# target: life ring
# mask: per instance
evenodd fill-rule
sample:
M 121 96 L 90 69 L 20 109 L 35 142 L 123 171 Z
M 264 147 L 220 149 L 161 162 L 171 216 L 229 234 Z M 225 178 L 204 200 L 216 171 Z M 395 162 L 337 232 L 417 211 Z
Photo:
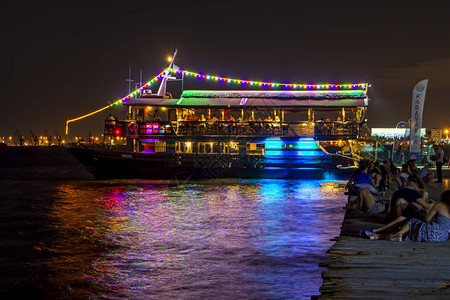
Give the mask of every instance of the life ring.
M 138 124 L 137 126 L 136 122 L 130 122 L 128 125 L 129 130 L 132 132 L 136 132 L 138 129 Z

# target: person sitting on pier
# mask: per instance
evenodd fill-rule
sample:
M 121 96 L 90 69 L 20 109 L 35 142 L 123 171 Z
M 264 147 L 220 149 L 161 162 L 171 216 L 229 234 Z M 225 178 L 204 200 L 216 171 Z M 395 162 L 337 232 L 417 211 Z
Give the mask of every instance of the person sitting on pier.
M 350 207 L 351 206 L 356 204 L 356 208 L 362 211 L 374 214 L 378 214 L 384 212 L 386 209 L 386 203 L 378 202 L 377 196 L 379 193 L 375 186 L 375 181 L 372 176 L 367 173 L 369 165 L 369 161 L 365 160 L 360 161 L 359 170 L 350 180 L 348 184 L 354 184 L 358 196 L 355 201 L 349 202 Z
M 396 240 L 401 241 L 406 234 L 406 240 L 425 242 L 444 242 L 448 239 L 450 228 L 450 189 L 442 193 L 439 201 L 434 204 L 427 215 L 425 222 L 421 220 L 413 218 L 408 221 L 397 233 L 389 236 L 389 240 Z
M 394 182 L 398 185 L 398 189 L 405 187 L 408 176 L 411 174 L 410 170 L 407 164 L 403 164 L 400 172 L 396 173 L 393 178 Z
M 382 169 L 380 165 L 380 171 L 381 169 L 382 173 L 385 173 L 386 179 L 386 185 L 388 189 L 390 185 L 391 182 L 392 184 L 393 176 L 390 162 L 386 160 L 384 160 L 383 163 L 383 167 Z
M 381 172 L 379 162 L 377 161 L 375 162 L 370 162 L 369 167 L 369 173 L 373 178 L 375 182 L 374 185 L 378 191 L 381 191 L 385 189 L 385 178 L 383 178 L 383 176 Z
M 417 176 L 413 174 L 409 176 L 405 187 L 396 191 L 392 196 L 390 206 L 387 217 L 387 220 L 394 220 L 402 216 L 409 218 L 418 218 L 423 217 L 427 210 L 431 208 L 432 204 L 427 202 L 428 196 L 428 192 L 424 189 L 420 188 L 419 180 Z
M 396 175 L 399 171 L 399 169 L 397 168 L 392 160 L 392 159 L 389 158 L 388 163 L 389 161 L 390 170 L 392 175 Z
M 425 184 L 426 183 L 431 183 L 434 178 L 434 173 L 429 169 L 432 167 L 432 163 L 429 163 L 423 167 L 419 172 L 419 176 Z
M 386 168 L 385 164 L 389 164 L 388 163 L 387 161 L 383 161 L 382 165 L 380 162 L 379 167 L 379 169 L 381 173 L 382 177 L 382 181 L 384 182 L 380 183 L 383 185 L 382 190 L 385 191 L 387 190 L 389 186 L 391 181 L 390 180 L 389 174 L 387 169 Z
M 368 164 L 368 160 L 364 159 L 362 159 L 358 161 L 358 168 L 354 170 L 347 183 L 345 187 L 345 189 L 349 192 L 347 192 L 344 194 L 351 196 L 348 198 L 351 199 L 350 197 L 357 196 L 358 192 L 357 188 L 355 186 L 356 182 L 355 179 L 356 175 L 362 172 L 363 166 L 364 164 Z
M 406 162 L 406 164 L 407 164 L 409 168 L 412 173 L 416 173 L 418 172 L 417 165 L 417 160 L 415 159 L 411 159 Z
M 417 167 L 417 161 L 414 157 L 413 159 L 408 160 L 406 164 L 408 165 L 410 172 L 410 174 L 413 174 L 417 176 L 419 180 L 418 182 L 419 186 L 421 189 L 425 189 L 425 184 L 423 181 L 421 176 L 419 176 L 419 170 Z
M 410 175 L 408 179 L 406 187 L 398 190 L 392 195 L 386 219 L 390 223 L 377 229 L 361 230 L 360 235 L 372 238 L 373 234 L 391 232 L 412 218 L 424 220 L 427 213 L 433 205 L 433 203 L 429 203 L 425 200 L 428 198 L 428 192 L 419 188 L 418 179 L 416 175 Z
M 406 240 L 422 242 L 444 242 L 448 240 L 450 228 L 450 189 L 441 193 L 440 201 L 433 204 L 429 212 L 424 220 L 413 218 L 404 223 L 400 230 L 394 233 L 389 233 L 387 227 L 383 232 L 378 229 L 378 233 L 374 231 L 364 233 L 372 239 L 388 239 L 392 241 L 402 241 L 405 236 Z

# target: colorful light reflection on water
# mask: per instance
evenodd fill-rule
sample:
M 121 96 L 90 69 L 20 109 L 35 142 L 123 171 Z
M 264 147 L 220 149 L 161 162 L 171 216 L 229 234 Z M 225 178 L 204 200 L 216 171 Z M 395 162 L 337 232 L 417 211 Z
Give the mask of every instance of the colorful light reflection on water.
M 319 294 L 318 290 L 321 284 L 321 271 L 317 265 L 325 259 L 325 252 L 332 244 L 331 239 L 338 235 L 344 212 L 342 208 L 345 201 L 341 183 L 310 180 L 261 180 L 229 181 L 202 182 L 175 186 L 138 181 L 124 181 L 64 184 L 58 187 L 51 217 L 54 221 L 55 237 L 47 244 L 51 259 L 45 261 L 53 283 L 63 288 L 60 293 L 67 297 L 117 298 L 192 299 L 300 299 Z

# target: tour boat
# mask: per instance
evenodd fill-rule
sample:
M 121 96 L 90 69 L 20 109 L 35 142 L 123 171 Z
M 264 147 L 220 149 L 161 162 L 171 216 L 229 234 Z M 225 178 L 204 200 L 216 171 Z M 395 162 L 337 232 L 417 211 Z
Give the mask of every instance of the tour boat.
M 109 142 L 103 148 L 71 146 L 69 150 L 97 178 L 203 179 L 208 178 L 330 178 L 348 168 L 354 166 L 355 159 L 354 142 L 358 139 L 368 105 L 367 83 L 286 86 L 281 89 L 269 89 L 274 84 L 249 81 L 239 82 L 246 87 L 251 85 L 260 89 L 221 90 L 184 90 L 179 97 L 173 98 L 166 90 L 166 81 L 180 76 L 211 77 L 196 73 L 173 69 L 171 64 L 159 77 L 162 81 L 157 93 L 153 93 L 145 86 L 119 101 L 126 109 L 124 118 L 109 117 L 105 122 L 104 136 Z M 232 79 L 217 77 L 212 79 L 219 82 Z

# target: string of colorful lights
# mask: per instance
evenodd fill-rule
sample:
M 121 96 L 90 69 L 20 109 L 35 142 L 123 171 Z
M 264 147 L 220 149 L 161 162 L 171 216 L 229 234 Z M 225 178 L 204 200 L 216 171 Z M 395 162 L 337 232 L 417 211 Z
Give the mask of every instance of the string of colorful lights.
M 167 74 L 174 73 L 181 75 L 193 77 L 200 79 L 211 80 L 223 83 L 229 83 L 250 86 L 257 86 L 265 88 L 276 88 L 283 87 L 289 89 L 316 90 L 357 90 L 364 89 L 367 93 L 368 83 L 338 84 L 334 84 L 330 83 L 326 84 L 306 84 L 288 83 L 266 82 L 250 80 L 231 78 L 198 73 L 185 70 L 175 70 L 171 68 L 167 68 L 152 79 L 124 97 L 106 106 L 95 111 L 79 117 L 72 119 L 66 121 L 66 136 L 68 133 L 68 127 L 70 123 L 80 120 L 98 113 L 107 109 L 115 105 L 119 105 L 126 102 L 129 99 L 138 95 L 145 89 L 164 76 L 167 71 Z
M 138 93 L 138 91 L 139 91 L 151 84 L 155 81 L 159 79 L 160 76 L 165 73 L 167 69 L 160 73 L 151 80 L 136 90 L 124 97 L 104 107 L 92 112 L 82 116 L 72 119 L 66 121 L 66 127 L 65 131 L 67 136 L 68 134 L 69 123 L 71 123 L 88 117 L 98 113 L 116 105 L 116 106 L 119 105 L 131 97 L 132 97 Z
M 351 89 L 358 90 L 363 89 L 367 91 L 368 85 L 367 83 L 339 84 L 334 84 L 330 83 L 326 84 L 307 84 L 287 83 L 267 82 L 239 79 L 224 77 L 210 75 L 193 72 L 186 70 L 176 70 L 169 68 L 167 68 L 150 81 L 146 83 L 131 93 L 122 98 L 121 100 L 125 101 L 131 97 L 137 96 L 141 91 L 162 77 L 165 72 L 170 71 L 167 73 L 175 73 L 179 75 L 185 74 L 184 75 L 196 77 L 198 79 L 202 79 L 211 80 L 224 83 L 231 83 L 244 85 L 251 86 L 256 86 L 276 88 L 281 87 L 294 89 L 313 90 L 347 90 Z
M 251 86 L 270 87 L 275 88 L 279 87 L 310 90 L 325 89 L 337 90 L 342 89 L 367 89 L 368 85 L 367 83 L 340 84 L 334 84 L 330 83 L 324 84 L 309 84 L 287 83 L 267 82 L 239 79 L 216 76 L 206 74 L 202 74 L 185 70 L 179 70 L 169 69 L 170 73 L 171 72 L 177 73 L 179 75 L 184 74 L 188 76 L 193 76 L 199 79 L 203 79 L 212 80 L 225 83 L 231 83 Z

